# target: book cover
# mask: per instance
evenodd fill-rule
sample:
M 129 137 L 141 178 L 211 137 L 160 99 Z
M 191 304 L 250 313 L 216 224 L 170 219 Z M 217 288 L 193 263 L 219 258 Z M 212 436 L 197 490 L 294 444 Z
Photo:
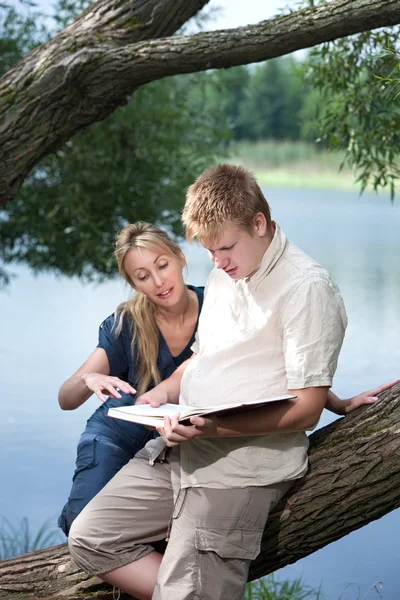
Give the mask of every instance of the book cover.
M 148 405 L 138 405 L 115 407 L 109 409 L 107 415 L 110 417 L 129 421 L 154 427 L 163 425 L 165 415 L 171 417 L 179 412 L 180 415 L 179 422 L 183 424 L 190 424 L 190 418 L 195 415 L 205 416 L 204 417 L 216 415 L 221 416 L 225 416 L 242 412 L 257 408 L 272 402 L 286 400 L 295 398 L 295 396 L 289 395 L 283 395 L 252 401 L 214 406 L 204 407 L 196 407 L 173 404 L 165 404 L 155 408 Z

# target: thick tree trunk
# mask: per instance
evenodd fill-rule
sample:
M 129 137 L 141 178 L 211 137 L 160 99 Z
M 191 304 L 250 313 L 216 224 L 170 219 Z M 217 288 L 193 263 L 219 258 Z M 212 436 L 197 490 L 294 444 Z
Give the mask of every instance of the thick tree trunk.
M 80 130 L 104 118 L 126 101 L 128 96 L 139 86 L 162 77 L 265 60 L 330 40 L 382 26 L 391 26 L 400 22 L 400 0 L 335 0 L 314 8 L 304 9 L 251 26 L 230 30 L 156 39 L 173 33 L 190 17 L 206 4 L 209 0 L 100 0 L 58 35 L 22 60 L 0 80 L 0 206 L 12 199 L 30 170 L 43 158 Z
M 265 532 L 262 551 L 252 566 L 250 574 L 251 579 L 258 578 L 286 565 L 292 563 L 395 509 L 400 505 L 400 384 L 381 395 L 379 403 L 358 410 L 311 435 L 310 468 L 308 475 L 291 490 L 272 514 Z M 77 568 L 68 554 L 65 544 L 0 562 L 0 597 L 12 600 L 26 600 L 60 598 L 87 600 L 94 598 L 112 599 L 112 590 L 95 577 L 88 577 Z

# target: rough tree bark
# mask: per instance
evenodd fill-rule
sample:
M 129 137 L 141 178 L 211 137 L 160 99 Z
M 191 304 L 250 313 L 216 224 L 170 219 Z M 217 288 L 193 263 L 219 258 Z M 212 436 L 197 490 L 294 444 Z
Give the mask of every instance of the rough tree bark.
M 264 536 L 262 551 L 251 567 L 250 579 L 258 578 L 286 565 L 292 563 L 395 509 L 400 505 L 400 383 L 390 390 L 382 394 L 378 403 L 358 410 L 311 435 L 310 468 L 308 475 L 293 488 L 274 511 L 268 523 Z M 0 597 L 12 600 L 25 600 L 59 598 L 86 600 L 97 598 L 108 600 L 112 598 L 112 590 L 95 577 L 88 577 L 75 566 L 65 544 L 0 562 Z
M 0 79 L 0 206 L 14 197 L 27 174 L 38 162 L 83 128 L 104 118 L 127 101 L 128 96 L 139 86 L 162 77 L 265 60 L 330 40 L 382 26 L 390 26 L 400 23 L 400 0 L 335 0 L 314 8 L 304 9 L 251 26 L 230 30 L 155 39 L 170 35 L 209 1 L 207 0 L 99 0 L 55 38 L 36 49 Z

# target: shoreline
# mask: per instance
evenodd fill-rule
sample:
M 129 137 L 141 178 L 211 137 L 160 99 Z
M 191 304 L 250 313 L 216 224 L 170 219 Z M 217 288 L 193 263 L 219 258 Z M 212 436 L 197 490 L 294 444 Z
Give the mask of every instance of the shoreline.
M 246 166 L 244 160 L 236 163 L 248 168 L 253 172 L 258 182 L 261 187 L 294 188 L 323 189 L 350 191 L 361 191 L 361 187 L 355 180 L 352 174 L 348 172 L 336 172 L 332 171 L 326 172 L 310 169 L 308 165 L 304 165 L 303 169 L 291 166 L 267 169 L 256 169 Z
M 293 141 L 262 140 L 255 142 L 251 142 L 243 140 L 232 144 L 230 155 L 227 160 L 230 164 L 240 165 L 254 173 L 260 186 L 295 188 L 327 189 L 353 191 L 361 191 L 361 184 L 356 182 L 357 175 L 349 168 L 339 169 L 345 156 L 341 153 L 318 148 L 315 144 L 309 142 Z

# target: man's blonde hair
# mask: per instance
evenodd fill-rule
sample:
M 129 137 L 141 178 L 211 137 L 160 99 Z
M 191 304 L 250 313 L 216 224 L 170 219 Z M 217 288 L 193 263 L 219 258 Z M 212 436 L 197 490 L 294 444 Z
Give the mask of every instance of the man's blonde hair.
M 207 168 L 188 189 L 184 208 L 182 214 L 182 220 L 186 228 L 186 237 L 190 242 L 195 238 L 208 241 L 217 239 L 221 236 L 223 228 L 230 224 L 247 231 L 251 231 L 255 215 L 260 212 L 265 216 L 268 228 L 271 223 L 270 207 L 253 175 L 242 167 L 228 164 L 222 164 Z

